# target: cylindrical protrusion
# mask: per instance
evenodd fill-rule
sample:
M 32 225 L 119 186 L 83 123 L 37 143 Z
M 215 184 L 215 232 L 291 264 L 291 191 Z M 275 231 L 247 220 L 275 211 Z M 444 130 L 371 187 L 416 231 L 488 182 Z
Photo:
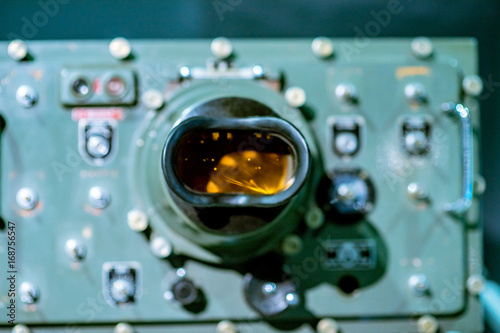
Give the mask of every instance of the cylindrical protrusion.
M 198 289 L 191 280 L 186 278 L 182 278 L 175 283 L 172 287 L 172 292 L 174 299 L 183 305 L 186 306 L 193 304 L 198 298 L 199 294 Z
M 429 145 L 429 141 L 427 135 L 422 131 L 417 130 L 406 133 L 404 139 L 404 147 L 407 152 L 413 155 L 419 155 L 425 153 L 428 149 Z
M 219 322 L 216 328 L 217 333 L 237 333 L 237 329 L 235 324 L 230 321 L 225 320 L 220 322 Z
M 474 177 L 473 191 L 476 196 L 480 196 L 481 195 L 485 192 L 487 184 L 483 176 L 479 174 L 476 174 Z
M 38 100 L 38 93 L 34 87 L 26 85 L 22 85 L 17 89 L 16 94 L 16 100 L 19 105 L 24 108 L 30 108 L 35 105 Z
M 138 210 L 133 210 L 128 212 L 127 216 L 129 228 L 135 231 L 140 232 L 145 231 L 148 226 L 148 219 L 146 213 L 142 211 Z
M 285 299 L 286 303 L 290 306 L 297 306 L 300 302 L 300 298 L 298 294 L 296 293 L 288 293 L 287 295 L 286 293 Z
M 112 40 L 109 45 L 109 51 L 112 56 L 116 59 L 121 60 L 125 59 L 130 56 L 131 52 L 131 46 L 127 39 L 121 37 L 117 37 Z
M 262 288 L 262 292 L 265 294 L 270 294 L 275 292 L 277 288 L 276 284 L 272 282 L 271 282 L 264 284 Z
M 223 59 L 230 57 L 233 52 L 233 49 L 232 44 L 230 40 L 224 37 L 219 37 L 214 39 L 211 43 L 210 48 L 212 53 L 216 58 Z
M 65 250 L 66 254 L 71 260 L 76 262 L 84 259 L 87 253 L 87 249 L 85 245 L 81 241 L 74 239 L 70 239 L 66 241 L 65 246 Z
M 28 48 L 25 42 L 21 40 L 17 39 L 13 40 L 9 43 L 7 51 L 10 58 L 17 61 L 21 61 L 21 60 L 25 59 L 28 53 Z
M 133 282 L 127 279 L 120 278 L 112 282 L 110 290 L 111 296 L 113 300 L 119 303 L 125 303 L 129 301 L 131 297 L 133 297 L 135 293 L 135 288 Z
M 133 328 L 130 324 L 126 323 L 119 323 L 115 326 L 114 331 L 114 333 L 134 333 L 134 329 Z
M 482 92 L 484 87 L 482 79 L 479 76 L 475 75 L 469 75 L 464 78 L 464 79 L 462 83 L 462 86 L 465 93 L 470 96 L 474 97 L 478 97 Z
M 164 104 L 164 98 L 161 92 L 157 90 L 151 89 L 142 94 L 141 99 L 142 104 L 149 110 L 159 110 Z
M 417 201 L 423 201 L 428 199 L 429 195 L 427 189 L 421 184 L 417 183 L 413 182 L 415 183 L 410 183 L 407 187 L 407 193 L 410 198 Z
M 86 146 L 87 151 L 91 157 L 100 159 L 105 157 L 109 154 L 111 147 L 109 139 L 101 135 L 97 134 L 94 134 L 89 137 L 87 141 Z
M 300 237 L 296 235 L 292 234 L 285 236 L 282 242 L 281 247 L 283 252 L 288 255 L 293 255 L 299 253 L 302 249 L 302 241 Z
M 430 39 L 426 37 L 416 37 L 411 43 L 411 50 L 414 55 L 418 58 L 424 59 L 430 57 L 433 53 L 433 45 Z
M 357 88 L 354 84 L 350 83 L 343 83 L 338 85 L 335 89 L 335 94 L 338 100 L 342 102 L 351 103 L 353 103 L 357 101 L 359 97 L 359 93 Z
M 316 57 L 325 59 L 330 57 L 333 55 L 334 49 L 333 43 L 331 39 L 326 37 L 317 37 L 312 41 L 311 48 L 313 53 Z
M 36 303 L 39 299 L 40 297 L 40 293 L 38 288 L 33 284 L 29 282 L 22 282 L 20 288 L 20 298 L 23 303 L 28 304 L 32 304 Z
M 150 244 L 150 248 L 152 252 L 156 257 L 161 258 L 167 258 L 172 252 L 172 247 L 169 241 L 165 239 L 166 238 L 160 236 L 156 236 L 151 240 Z
M 354 153 L 358 148 L 359 147 L 359 143 L 358 136 L 355 134 L 351 132 L 342 132 L 335 136 L 335 147 L 338 151 L 340 153 L 343 155 L 350 155 Z
M 328 318 L 324 318 L 319 321 L 316 327 L 316 329 L 317 333 L 338 333 L 340 332 L 340 328 L 338 323 L 334 319 Z
M 17 192 L 16 197 L 16 201 L 18 205 L 21 209 L 27 210 L 31 210 L 35 208 L 37 204 L 39 199 L 38 194 L 34 189 L 27 187 L 23 188 L 22 188 Z
M 427 99 L 427 93 L 424 85 L 420 83 L 410 83 L 405 86 L 404 90 L 404 94 L 409 103 L 416 103 L 420 104 L 425 102 Z
M 434 316 L 429 315 L 425 315 L 420 318 L 417 322 L 417 328 L 419 333 L 435 333 L 437 332 L 439 328 L 439 324 L 437 320 Z
M 424 274 L 415 274 L 410 277 L 408 281 L 408 285 L 410 289 L 415 296 L 421 297 L 426 295 L 429 293 L 430 285 L 429 281 L 426 275 Z
M 304 90 L 302 88 L 298 87 L 289 87 L 285 92 L 285 98 L 288 104 L 292 107 L 298 108 L 304 105 L 306 101 L 306 94 Z
M 106 208 L 109 204 L 111 200 L 111 195 L 108 190 L 102 187 L 97 186 L 90 188 L 89 195 L 89 202 L 92 207 L 98 209 L 102 209 Z
M 485 288 L 486 284 L 486 282 L 485 278 L 481 275 L 471 275 L 467 280 L 467 289 L 470 294 L 474 296 L 477 296 L 482 293 L 482 292 Z
M 16 325 L 15 325 L 12 330 L 12 333 L 31 333 L 31 331 L 27 326 L 20 324 Z

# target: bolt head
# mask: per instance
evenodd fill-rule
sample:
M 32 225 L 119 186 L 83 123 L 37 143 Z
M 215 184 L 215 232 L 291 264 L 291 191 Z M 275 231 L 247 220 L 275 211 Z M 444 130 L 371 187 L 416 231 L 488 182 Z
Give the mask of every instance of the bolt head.
M 214 39 L 211 43 L 210 48 L 212 53 L 216 58 L 223 59 L 230 57 L 233 52 L 233 49 L 232 44 L 230 40 L 224 37 L 219 37 Z
M 123 60 L 130 56 L 131 52 L 131 46 L 128 40 L 124 38 L 120 37 L 117 37 L 112 40 L 109 45 L 109 51 L 112 56 L 116 59 L 121 60 Z
M 151 89 L 151 90 L 146 91 L 141 97 L 141 101 L 142 103 L 147 109 L 152 110 L 159 110 L 164 104 L 164 98 L 161 92 L 160 91 Z
M 319 321 L 316 327 L 317 332 L 320 333 L 338 333 L 340 332 L 340 328 L 338 323 L 334 319 L 328 318 L 324 318 Z
M 334 51 L 334 47 L 333 43 L 331 39 L 326 37 L 317 37 L 312 41 L 311 48 L 313 53 L 316 57 L 324 59 L 328 58 L 332 56 Z
M 484 88 L 484 85 L 482 80 L 479 76 L 475 75 L 469 75 L 464 78 L 464 79 L 462 83 L 462 87 L 465 93 L 470 96 L 474 97 L 478 97 L 482 92 Z
M 32 87 L 27 85 L 22 85 L 17 89 L 16 94 L 16 100 L 19 105 L 24 108 L 30 108 L 34 106 L 38 100 L 38 93 L 35 88 Z
M 467 289 L 470 294 L 474 296 L 477 296 L 481 294 L 484 289 L 486 285 L 486 281 L 484 277 L 480 275 L 471 275 L 467 280 Z
M 21 40 L 17 39 L 16 39 L 14 40 L 13 40 L 9 43 L 7 51 L 10 58 L 14 60 L 19 61 L 25 59 L 28 53 L 28 48 L 25 42 Z
M 129 227 L 134 231 L 139 232 L 146 230 L 149 224 L 148 222 L 148 218 L 145 212 L 138 210 L 133 210 L 128 212 L 127 217 Z
M 417 328 L 419 333 L 435 333 L 439 330 L 439 326 L 438 322 L 436 318 L 430 315 L 425 315 L 420 318 L 417 322 Z
M 306 101 L 306 94 L 304 90 L 302 88 L 298 87 L 289 87 L 285 92 L 285 98 L 288 104 L 292 107 L 296 108 L 300 107 L 304 105 Z
M 157 236 L 152 239 L 150 244 L 150 248 L 152 252 L 156 257 L 161 258 L 167 258 L 172 252 L 172 247 L 170 243 L 170 242 L 163 237 Z
M 31 210 L 35 208 L 38 202 L 39 198 L 37 193 L 34 189 L 27 187 L 23 188 L 22 188 L 17 192 L 16 197 L 16 201 L 19 207 L 24 210 Z
M 133 333 L 134 331 L 133 327 L 130 324 L 126 323 L 119 323 L 115 326 L 114 331 L 114 333 Z
M 433 53 L 433 46 L 432 42 L 429 38 L 425 37 L 416 37 L 411 43 L 411 50 L 414 55 L 418 58 L 422 59 L 429 58 Z

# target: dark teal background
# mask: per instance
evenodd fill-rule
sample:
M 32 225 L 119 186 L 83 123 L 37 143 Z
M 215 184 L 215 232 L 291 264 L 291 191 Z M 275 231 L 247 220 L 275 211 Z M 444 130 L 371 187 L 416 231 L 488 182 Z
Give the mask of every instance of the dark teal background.
M 164 0 L 126 1 L 60 0 L 59 8 L 52 7 L 53 15 L 45 21 L 39 13 L 51 0 L 32 1 L 20 0 L 0 0 L 0 40 L 9 40 L 15 35 L 23 37 L 23 26 L 38 19 L 40 27 L 27 32 L 24 39 L 107 39 L 118 36 L 130 38 L 210 38 L 218 36 L 236 37 L 311 37 L 322 35 L 337 37 L 355 37 L 358 26 L 362 31 L 365 24 L 373 19 L 371 12 L 386 9 L 388 1 L 368 0 L 303 1 L 235 0 L 198 1 L 194 0 L 170 1 Z M 471 36 L 478 39 L 480 56 L 480 75 L 486 83 L 486 89 L 482 96 L 482 140 L 483 174 L 488 184 L 484 199 L 485 247 L 486 261 L 490 277 L 500 281 L 500 178 L 498 170 L 500 163 L 500 103 L 500 1 L 447 0 L 401 0 L 402 12 L 392 16 L 390 24 L 381 29 L 380 36 Z

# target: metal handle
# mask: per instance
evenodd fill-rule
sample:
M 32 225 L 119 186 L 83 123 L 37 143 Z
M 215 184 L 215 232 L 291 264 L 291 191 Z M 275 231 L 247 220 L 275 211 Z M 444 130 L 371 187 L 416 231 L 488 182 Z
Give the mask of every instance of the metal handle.
M 446 113 L 455 117 L 458 117 L 461 123 L 462 140 L 462 173 L 463 171 L 462 196 L 457 201 L 445 204 L 443 208 L 448 213 L 456 215 L 461 215 L 467 212 L 471 205 L 473 194 L 473 137 L 472 126 L 469 109 L 461 104 L 446 103 L 442 105 L 442 110 Z

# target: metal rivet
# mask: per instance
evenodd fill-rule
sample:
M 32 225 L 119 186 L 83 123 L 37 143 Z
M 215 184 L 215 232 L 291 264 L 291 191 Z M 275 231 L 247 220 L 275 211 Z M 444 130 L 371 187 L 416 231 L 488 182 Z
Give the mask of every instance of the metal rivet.
M 232 44 L 229 39 L 228 39 L 224 37 L 219 37 L 214 39 L 211 43 L 210 47 L 212 54 L 216 57 L 220 59 L 226 59 L 232 54 L 233 50 Z
M 290 234 L 292 235 L 288 235 L 283 239 L 281 247 L 283 252 L 288 255 L 293 255 L 299 253 L 302 249 L 302 241 L 300 237 L 296 235 Z
M 439 326 L 438 322 L 436 318 L 430 315 L 426 315 L 422 317 L 417 321 L 417 329 L 419 333 L 436 333 L 439 327 Z
M 97 186 L 90 188 L 89 195 L 89 199 L 90 205 L 94 208 L 98 209 L 102 209 L 106 208 L 109 204 L 111 200 L 111 195 L 108 190 L 102 187 Z
M 237 329 L 235 324 L 230 321 L 225 320 L 220 322 L 219 322 L 216 328 L 217 333 L 237 333 Z
M 410 289 L 414 295 L 420 297 L 424 296 L 428 294 L 430 288 L 430 284 L 428 279 L 426 275 L 424 274 L 415 274 L 410 277 L 408 281 L 408 285 Z
M 298 294 L 294 293 L 288 293 L 287 295 L 286 293 L 285 299 L 286 303 L 291 306 L 297 306 L 300 302 L 300 298 Z
M 147 109 L 152 110 L 157 110 L 161 108 L 163 106 L 164 102 L 164 98 L 161 92 L 157 90 L 152 89 L 147 91 L 141 96 L 142 105 L 143 104 Z
M 142 211 L 138 210 L 133 210 L 128 212 L 127 216 L 129 228 L 133 230 L 139 232 L 141 232 L 147 229 L 148 225 L 148 219 L 146 213 Z
M 111 55 L 115 58 L 119 60 L 122 60 L 128 57 L 131 53 L 131 46 L 127 39 L 121 37 L 117 37 L 112 40 L 109 45 L 109 51 Z
M 484 86 L 482 79 L 479 76 L 475 75 L 469 75 L 464 78 L 464 79 L 462 83 L 462 86 L 465 93 L 470 96 L 477 97 L 482 93 Z
M 14 60 L 19 61 L 25 59 L 28 53 L 28 48 L 25 42 L 21 40 L 17 39 L 13 40 L 9 43 L 7 51 L 10 58 Z
M 114 331 L 114 333 L 133 333 L 134 331 L 133 327 L 130 324 L 126 323 L 119 323 L 115 326 Z
M 418 183 L 410 183 L 407 187 L 407 193 L 410 198 L 414 200 L 420 201 L 428 199 L 429 194 L 428 193 L 428 192 L 424 186 Z
M 17 192 L 16 197 L 16 201 L 18 205 L 21 209 L 27 210 L 31 210 L 35 208 L 38 202 L 39 198 L 37 193 L 34 189 L 27 187 L 23 188 L 22 188 Z
M 305 215 L 305 221 L 307 226 L 312 229 L 317 229 L 323 225 L 324 223 L 325 217 L 323 211 L 318 207 L 314 206 L 310 208 L 309 208 Z
M 338 323 L 334 319 L 328 318 L 324 318 L 319 321 L 316 327 L 317 332 L 320 333 L 338 333 L 340 332 L 340 328 Z
M 65 246 L 65 250 L 66 254 L 71 260 L 76 262 L 84 259 L 87 253 L 87 249 L 86 247 L 82 242 L 75 239 L 70 239 L 66 241 Z
M 485 287 L 486 283 L 485 279 L 483 276 L 479 275 L 471 275 L 467 280 L 467 289 L 470 294 L 476 296 L 480 294 L 481 294 Z
M 424 103 L 427 99 L 427 93 L 424 85 L 420 83 L 410 83 L 405 86 L 404 90 L 404 94 L 409 103 Z
M 306 101 L 306 94 L 304 90 L 302 88 L 298 87 L 289 87 L 285 92 L 285 98 L 288 104 L 292 107 L 298 108 L 304 105 Z
M 359 97 L 358 89 L 357 88 L 354 84 L 350 83 L 342 83 L 344 84 L 339 84 L 335 89 L 335 94 L 338 100 L 342 102 L 353 103 L 357 101 Z
M 22 85 L 17 89 L 16 94 L 16 100 L 19 105 L 25 108 L 30 108 L 35 105 L 38 100 L 38 93 L 35 88 L 32 87 L 27 85 Z
M 333 43 L 331 39 L 326 37 L 317 37 L 312 41 L 311 48 L 314 55 L 318 57 L 323 59 L 331 57 L 334 51 L 334 47 Z
M 342 132 L 335 136 L 335 146 L 338 151 L 342 154 L 345 155 L 350 155 L 354 153 L 358 148 L 359 144 L 358 137 L 357 135 L 351 132 Z
M 483 176 L 479 174 L 476 174 L 474 177 L 474 181 L 473 188 L 474 194 L 478 196 L 482 195 L 485 191 L 487 186 L 486 182 Z
M 27 326 L 20 324 L 16 325 L 15 325 L 12 330 L 12 333 L 31 333 L 31 331 Z
M 411 43 L 411 50 L 414 55 L 418 58 L 423 58 L 421 59 L 427 58 L 431 56 L 433 52 L 433 45 L 430 39 L 426 37 L 419 37 L 414 39 Z
M 150 248 L 152 252 L 156 257 L 161 258 L 167 258 L 172 252 L 172 247 L 169 241 L 164 238 L 165 237 L 156 236 L 151 240 L 150 244 Z
M 23 282 L 20 287 L 20 298 L 22 302 L 28 304 L 32 304 L 36 303 L 39 299 L 40 297 L 40 293 L 37 287 L 33 284 L 29 282 Z

